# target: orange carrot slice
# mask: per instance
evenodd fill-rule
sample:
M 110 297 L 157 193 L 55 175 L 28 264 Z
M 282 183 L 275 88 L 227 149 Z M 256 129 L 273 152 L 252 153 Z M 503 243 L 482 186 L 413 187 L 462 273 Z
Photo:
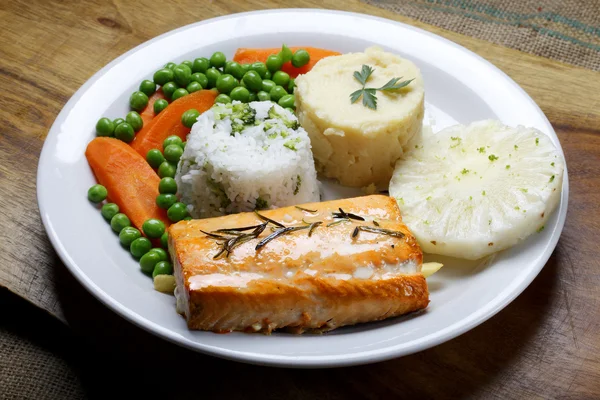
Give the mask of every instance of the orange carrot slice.
M 127 215 L 135 227 L 141 231 L 143 223 L 148 219 L 155 218 L 164 222 L 166 226 L 171 225 L 165 210 L 159 208 L 156 204 L 156 198 L 159 194 L 158 187 L 160 179 L 150 165 L 146 162 L 145 158 L 141 156 L 127 144 L 117 139 L 108 137 L 97 137 L 88 144 L 85 154 L 88 161 L 98 182 L 108 190 L 108 200 L 117 204 L 121 212 Z
M 153 95 L 149 97 L 148 105 L 139 113 L 143 121 L 143 125 L 146 126 L 153 119 L 155 115 L 154 110 L 154 103 L 159 99 L 166 99 L 161 89 L 158 89 Z
M 145 159 L 147 152 L 152 149 L 157 149 L 162 150 L 163 141 L 168 137 L 175 134 L 185 141 L 190 129 L 184 126 L 181 122 L 181 117 L 186 110 L 195 109 L 202 113 L 207 110 L 212 106 L 217 95 L 217 90 L 200 90 L 180 98 L 174 101 L 165 109 L 145 125 L 136 135 L 134 139 L 131 143 L 131 147 L 141 155 Z
M 288 73 L 292 78 L 294 78 L 311 70 L 314 65 L 320 60 L 326 57 L 340 55 L 340 53 L 332 50 L 312 47 L 290 47 L 293 53 L 299 49 L 305 49 L 310 54 L 310 61 L 305 66 L 298 68 L 294 67 L 290 62 L 285 63 L 282 68 L 283 71 Z M 233 60 L 239 63 L 244 64 L 259 62 L 266 62 L 269 55 L 278 54 L 281 49 L 279 48 L 238 48 L 235 54 Z

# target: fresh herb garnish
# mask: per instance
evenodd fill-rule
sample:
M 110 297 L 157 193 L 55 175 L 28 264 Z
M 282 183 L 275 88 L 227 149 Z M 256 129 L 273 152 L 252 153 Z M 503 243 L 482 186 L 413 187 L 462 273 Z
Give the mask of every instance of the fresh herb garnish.
M 352 234 L 352 238 L 357 237 L 360 231 L 363 231 L 373 233 L 383 234 L 399 238 L 405 237 L 405 234 L 399 231 L 395 231 L 378 227 L 373 227 L 364 225 L 360 225 L 355 228 Z
M 299 206 L 295 206 L 295 208 L 299 209 L 299 210 L 311 213 L 317 213 L 317 210 L 313 210 L 305 208 Z
M 288 227 L 284 227 L 275 231 L 275 232 L 269 235 L 263 239 L 256 245 L 255 250 L 258 250 L 272 240 L 278 237 L 286 234 L 292 232 L 296 231 L 310 228 L 313 224 L 305 226 Z
M 494 161 L 499 159 L 500 158 L 493 154 L 489 156 L 488 155 L 488 159 L 493 162 Z
M 256 198 L 255 207 L 258 210 L 260 210 L 268 208 L 268 202 L 264 199 L 260 197 Z
M 222 235 L 215 234 L 201 230 L 199 231 L 210 237 L 215 239 L 224 240 L 228 240 L 231 239 L 227 237 Z
M 302 221 L 305 225 L 288 226 L 264 216 L 255 210 L 254 212 L 261 220 L 266 221 L 261 224 L 236 228 L 225 228 L 219 229 L 213 232 L 200 231 L 208 237 L 214 239 L 219 243 L 221 247 L 218 252 L 214 255 L 213 259 L 217 259 L 223 254 L 228 257 L 234 248 L 253 239 L 258 238 L 270 224 L 272 233 L 265 237 L 256 244 L 255 249 L 257 251 L 271 241 L 284 235 L 297 231 L 308 229 L 308 237 L 312 236 L 313 231 L 319 226 L 324 225 L 323 221 L 310 222 L 302 219 Z M 376 220 L 373 220 L 373 226 L 361 225 L 356 226 L 352 233 L 352 238 L 356 238 L 361 231 L 383 234 L 401 238 L 405 236 L 402 232 L 381 228 Z M 352 213 L 345 212 L 341 207 L 338 212 L 333 212 L 333 218 L 337 220 L 325 225 L 329 227 L 344 222 L 351 222 L 351 220 L 365 221 L 365 218 Z M 314 210 L 305 209 L 299 206 L 294 206 L 298 209 L 313 213 L 318 211 Z M 246 233 L 251 230 L 252 232 Z
M 350 213 L 346 213 L 342 208 L 339 208 L 339 212 L 335 212 L 331 214 L 333 214 L 333 218 L 339 218 L 352 219 L 361 221 L 365 221 L 366 220 L 362 217 L 355 214 Z
M 377 108 L 377 102 L 376 91 L 390 91 L 402 88 L 410 84 L 415 79 L 401 81 L 402 77 L 398 78 L 393 78 L 384 85 L 379 88 L 365 88 L 366 84 L 369 78 L 373 73 L 374 69 L 367 65 L 362 65 L 361 71 L 355 71 L 353 75 L 356 80 L 362 84 L 362 88 L 350 94 L 351 103 L 353 104 L 362 97 L 363 101 L 362 100 L 363 105 L 371 109 L 376 110 Z
M 272 224 L 282 228 L 285 227 L 284 225 L 265 216 L 264 216 L 257 211 L 255 209 L 255 214 L 264 221 L 272 223 Z
M 312 235 L 313 230 L 318 226 L 322 224 L 322 221 L 316 221 L 318 222 L 311 223 L 309 229 L 308 236 L 311 237 Z
M 264 224 L 260 224 L 258 225 L 249 226 L 238 228 L 225 228 L 216 230 L 215 232 L 227 233 L 234 232 L 241 232 L 255 229 Z
M 238 246 L 248 241 L 258 237 L 264 230 L 268 224 L 266 221 L 265 223 L 255 226 L 253 231 L 250 233 L 242 233 L 234 229 L 230 229 L 228 234 L 233 234 L 235 237 L 227 237 L 213 233 L 201 231 L 208 236 L 214 238 L 218 240 L 223 240 L 222 247 L 212 259 L 218 259 L 224 252 L 227 258 L 233 249 Z M 249 227 L 239 228 L 241 229 L 248 230 Z M 224 234 L 223 230 L 220 231 Z
M 332 222 L 326 225 L 328 227 L 330 227 L 338 224 L 344 222 L 350 222 L 350 219 L 346 218 L 344 218 Z

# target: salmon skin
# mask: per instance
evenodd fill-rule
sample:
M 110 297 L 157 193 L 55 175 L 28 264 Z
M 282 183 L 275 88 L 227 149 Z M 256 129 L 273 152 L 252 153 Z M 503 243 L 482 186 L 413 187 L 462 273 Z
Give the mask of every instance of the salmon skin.
M 415 238 L 403 223 L 396 201 L 388 196 L 372 195 L 348 199 L 306 204 L 266 211 L 243 213 L 199 220 L 181 221 L 169 227 L 169 251 L 174 261 L 178 312 L 185 316 L 189 329 L 219 332 L 240 331 L 270 333 L 278 328 L 297 333 L 308 331 L 327 331 L 343 326 L 389 318 L 424 309 L 429 303 L 427 283 L 421 272 L 422 252 Z M 218 238 L 258 232 L 253 228 L 233 233 L 223 233 L 222 229 L 262 226 L 264 230 L 255 238 L 250 238 L 232 249 L 228 255 L 222 251 L 225 240 Z M 286 227 L 302 227 L 321 221 L 310 233 L 308 228 L 286 232 L 260 246 L 267 237 Z M 272 221 L 265 224 L 265 217 Z

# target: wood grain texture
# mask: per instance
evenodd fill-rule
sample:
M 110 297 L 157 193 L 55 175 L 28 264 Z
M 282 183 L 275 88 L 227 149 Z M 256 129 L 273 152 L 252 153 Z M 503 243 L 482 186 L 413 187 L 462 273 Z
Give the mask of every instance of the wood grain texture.
M 600 83 L 600 74 L 530 55 L 429 26 L 353 0 L 344 2 L 303 0 L 288 2 L 272 0 L 182 1 L 163 2 L 91 1 L 29 1 L 5 0 L 0 7 L 0 161 L 0 216 L 3 228 L 0 232 L 0 284 L 71 324 L 79 332 L 85 332 L 96 347 L 108 340 L 135 357 L 152 348 L 157 357 L 142 357 L 151 368 L 185 359 L 188 366 L 210 363 L 215 367 L 201 380 L 223 384 L 208 387 L 206 395 L 243 399 L 246 393 L 262 393 L 264 398 L 288 397 L 297 399 L 362 397 L 367 398 L 558 398 L 591 399 L 600 397 L 600 256 L 595 234 L 600 231 Z M 70 96 L 101 67 L 124 52 L 157 35 L 203 19 L 243 11 L 282 7 L 306 7 L 340 9 L 366 13 L 408 23 L 432 31 L 475 51 L 507 73 L 529 93 L 550 119 L 565 151 L 571 186 L 569 212 L 563 235 L 549 263 L 525 292 L 494 318 L 454 340 L 418 354 L 370 366 L 321 371 L 293 371 L 252 367 L 190 354 L 154 338 L 113 315 L 92 298 L 68 274 L 51 247 L 41 223 L 36 202 L 35 182 L 38 157 L 49 127 Z M 262 383 L 267 373 L 272 384 L 267 394 Z M 227 384 L 232 373 L 242 378 L 236 385 Z M 183 394 L 199 394 L 186 387 L 177 389 Z M 190 366 L 186 378 L 195 379 Z

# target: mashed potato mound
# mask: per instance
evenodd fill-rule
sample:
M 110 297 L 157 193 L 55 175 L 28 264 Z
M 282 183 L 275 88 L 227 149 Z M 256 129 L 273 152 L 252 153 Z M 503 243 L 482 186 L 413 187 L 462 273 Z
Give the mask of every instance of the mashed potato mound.
M 318 172 L 329 178 L 335 178 L 345 186 L 362 187 L 372 184 L 387 187 L 392 175 L 395 162 L 403 153 L 403 147 L 421 129 L 424 112 L 424 91 L 421 73 L 414 63 L 376 47 L 370 47 L 363 53 L 349 53 L 320 60 L 308 74 L 300 75 L 296 80 L 296 90 L 297 114 L 300 122 L 309 135 Z M 377 109 L 373 110 L 363 105 L 361 99 L 351 105 L 350 94 L 363 86 L 353 77 L 354 71 L 360 71 L 363 65 L 370 65 L 375 70 L 367 82 L 366 88 L 377 88 L 384 85 L 393 78 L 400 77 L 404 80 L 414 79 L 407 87 L 393 91 L 377 91 Z

